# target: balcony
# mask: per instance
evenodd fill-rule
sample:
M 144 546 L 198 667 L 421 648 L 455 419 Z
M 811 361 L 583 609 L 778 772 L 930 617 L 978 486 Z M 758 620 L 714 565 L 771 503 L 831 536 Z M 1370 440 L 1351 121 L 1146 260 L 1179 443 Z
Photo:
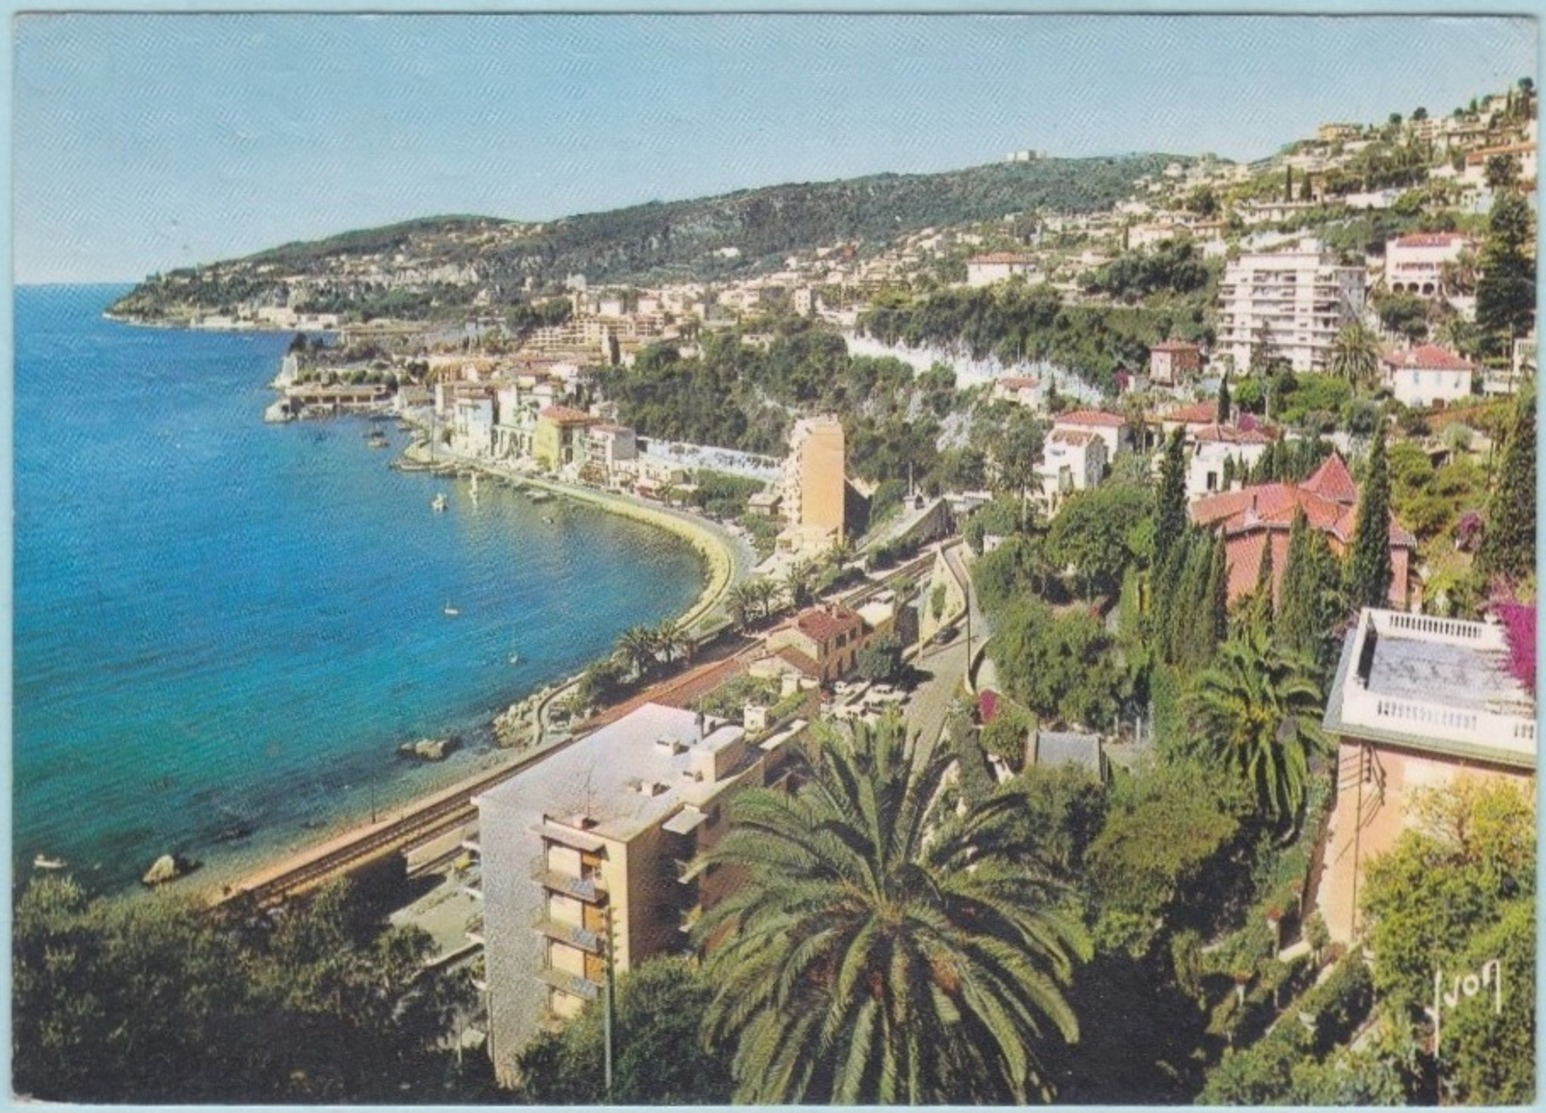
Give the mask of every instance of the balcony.
M 596 999 L 602 988 L 600 984 L 583 976 L 566 971 L 559 970 L 550 966 L 543 966 L 537 973 L 538 979 L 552 988 L 589 1000 Z
M 682 915 L 678 930 L 684 934 L 690 933 L 701 919 L 704 911 L 703 905 L 699 903 L 686 910 Z
M 592 903 L 602 900 L 606 891 L 605 884 L 598 875 L 582 878 L 550 867 L 545 854 L 533 859 L 531 865 L 531 878 L 546 888 Z
M 674 859 L 675 874 L 677 882 L 685 885 L 696 881 L 705 871 L 708 864 L 705 858 L 700 855 L 689 859 Z
M 568 923 L 554 919 L 544 910 L 539 910 L 532 920 L 533 928 L 544 936 L 575 947 L 593 954 L 601 954 L 603 939 L 599 933 L 588 930 L 580 925 Z
M 479 914 L 469 918 L 465 928 L 465 933 L 470 942 L 480 945 L 485 945 L 484 931 L 485 927 L 484 917 Z

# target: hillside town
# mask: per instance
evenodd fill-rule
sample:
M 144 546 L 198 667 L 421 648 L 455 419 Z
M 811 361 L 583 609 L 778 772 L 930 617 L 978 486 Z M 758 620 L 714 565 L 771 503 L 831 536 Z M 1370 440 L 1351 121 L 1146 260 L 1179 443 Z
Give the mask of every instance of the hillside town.
M 337 252 L 298 269 L 247 260 L 161 280 L 190 290 L 182 322 L 196 328 L 294 331 L 264 419 L 277 424 L 366 414 L 399 421 L 413 442 L 396 466 L 563 499 L 594 494 L 699 523 L 734 553 L 721 591 L 689 620 L 623 632 L 613 652 L 509 714 L 503 739 L 521 758 L 516 774 L 471 793 L 468 811 L 392 858 L 414 883 L 391 922 L 425 929 L 421 969 L 464 980 L 435 1046 L 488 1073 L 481 1097 L 537 1103 L 990 1102 L 1281 1104 L 1517 1104 L 1534 1096 L 1537 92 L 1528 77 L 1443 115 L 1438 104 L 1370 123 L 1330 122 L 1258 163 L 1176 156 L 1105 210 L 1026 211 L 867 241 L 812 244 L 765 265 L 723 245 L 713 279 L 589 282 L 585 274 L 491 276 L 479 252 L 544 233 L 544 226 L 489 223 L 454 232 L 432 255 Z M 263 916 L 317 888 L 307 881 L 223 895 L 228 914 Z M 225 267 L 220 290 L 251 284 L 248 299 L 199 305 L 191 291 Z M 910 1025 L 955 1033 L 933 1052 L 902 1036 Z M 859 1053 L 870 1039 L 909 1058 L 882 1068 Z M 1018 170 L 1051 157 L 1026 149 L 1005 157 Z

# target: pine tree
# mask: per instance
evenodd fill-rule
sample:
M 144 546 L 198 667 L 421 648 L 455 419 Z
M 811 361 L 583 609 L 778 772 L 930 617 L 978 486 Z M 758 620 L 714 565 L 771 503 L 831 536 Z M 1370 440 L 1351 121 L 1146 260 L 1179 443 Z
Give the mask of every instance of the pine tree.
M 1228 422 L 1231 414 L 1231 398 L 1228 381 L 1228 372 L 1226 371 L 1221 379 L 1217 403 L 1217 421 L 1221 424 Z
M 1389 548 L 1390 510 L 1390 483 L 1386 459 L 1386 427 L 1381 423 L 1376 430 L 1358 508 L 1353 540 L 1346 569 L 1346 593 L 1348 606 L 1356 610 L 1363 607 L 1382 607 L 1387 605 L 1392 576 L 1392 565 Z
M 1247 627 L 1259 626 L 1271 633 L 1274 623 L 1273 578 L 1274 572 L 1272 536 L 1270 530 L 1265 537 L 1263 555 L 1258 570 L 1258 577 L 1252 593 L 1248 596 L 1240 610 L 1240 622 Z
M 1521 580 L 1532 574 L 1535 568 L 1536 492 L 1536 463 L 1534 390 L 1527 384 L 1517 398 L 1513 421 L 1506 440 L 1496 481 L 1489 502 L 1484 534 L 1477 558 L 1478 569 L 1487 575 L 1500 575 L 1512 580 Z

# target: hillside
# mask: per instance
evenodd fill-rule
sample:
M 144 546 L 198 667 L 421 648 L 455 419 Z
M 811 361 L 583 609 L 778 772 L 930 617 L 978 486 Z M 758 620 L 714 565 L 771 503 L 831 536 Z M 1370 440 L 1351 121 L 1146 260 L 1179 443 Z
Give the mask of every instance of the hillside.
M 822 183 L 788 184 L 687 201 L 658 202 L 538 224 L 465 216 L 429 218 L 274 248 L 246 258 L 153 276 L 112 307 L 120 315 L 158 320 L 230 309 L 237 305 L 287 304 L 293 279 L 306 279 L 305 306 L 319 312 L 352 312 L 384 290 L 412 290 L 427 296 L 400 299 L 399 316 L 437 316 L 473 301 L 481 290 L 495 303 L 519 301 L 518 290 L 552 288 L 570 274 L 584 274 L 590 283 L 716 279 L 776 266 L 787 253 L 841 243 L 876 245 L 927 227 L 994 219 L 1035 208 L 1077 213 L 1103 209 L 1130 195 L 1135 181 L 1183 158 L 1152 154 L 1090 159 L 1046 159 L 1025 163 L 1000 163 L 935 174 L 888 174 Z

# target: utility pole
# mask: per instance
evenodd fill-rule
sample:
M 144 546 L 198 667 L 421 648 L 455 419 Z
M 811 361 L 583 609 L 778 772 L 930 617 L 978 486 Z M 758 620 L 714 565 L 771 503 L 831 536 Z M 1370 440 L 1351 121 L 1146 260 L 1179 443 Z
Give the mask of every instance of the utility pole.
M 608 1104 L 612 1102 L 613 1080 L 613 964 L 614 958 L 612 917 L 610 903 L 603 906 L 603 934 L 605 954 L 603 997 L 604 1075 L 604 1095 Z

